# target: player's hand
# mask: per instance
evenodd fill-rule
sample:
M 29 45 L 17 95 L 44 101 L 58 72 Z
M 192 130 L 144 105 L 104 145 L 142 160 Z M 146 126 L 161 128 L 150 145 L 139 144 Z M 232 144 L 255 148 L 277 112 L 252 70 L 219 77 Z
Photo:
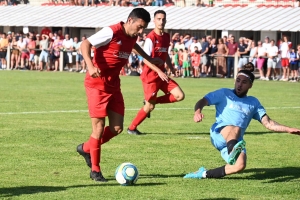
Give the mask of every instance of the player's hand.
M 164 81 L 168 82 L 169 81 L 169 77 L 163 72 L 162 72 L 160 69 L 157 73 L 160 78 Z
M 293 134 L 300 135 L 300 129 L 294 128 L 289 128 L 288 131 L 288 133 Z
M 100 69 L 97 68 L 93 66 L 94 67 L 89 67 L 89 69 L 88 70 L 91 77 L 94 78 L 100 77 L 100 73 L 101 73 Z
M 195 112 L 194 117 L 194 122 L 196 122 L 197 123 L 202 121 L 204 117 L 204 115 L 203 114 L 199 112 Z
M 165 63 L 161 60 L 163 59 L 157 58 L 151 58 L 153 59 L 149 60 L 149 62 L 155 65 L 158 65 L 159 66 L 164 64 Z

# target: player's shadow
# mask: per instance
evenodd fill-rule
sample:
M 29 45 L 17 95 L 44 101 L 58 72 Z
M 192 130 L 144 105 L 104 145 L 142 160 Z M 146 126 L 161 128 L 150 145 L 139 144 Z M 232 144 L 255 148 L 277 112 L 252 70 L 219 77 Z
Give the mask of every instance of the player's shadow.
M 244 170 L 243 175 L 242 177 L 228 177 L 228 179 L 245 179 L 262 180 L 264 184 L 265 183 L 269 183 L 284 182 L 292 181 L 300 178 L 300 167 L 285 167 L 281 168 L 264 168 L 248 169 Z
M 173 175 L 175 174 L 170 175 L 162 174 L 140 174 L 139 177 L 142 178 L 156 178 L 154 179 L 161 178 L 174 178 L 172 177 L 177 178 L 183 178 L 185 174 L 179 174 Z

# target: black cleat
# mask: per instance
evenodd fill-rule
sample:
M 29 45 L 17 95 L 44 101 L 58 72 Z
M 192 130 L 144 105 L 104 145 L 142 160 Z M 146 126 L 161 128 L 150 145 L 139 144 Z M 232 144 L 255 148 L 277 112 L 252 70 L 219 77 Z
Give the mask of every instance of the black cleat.
M 91 171 L 90 174 L 90 178 L 95 181 L 100 182 L 108 182 L 108 180 L 104 178 L 101 172 Z
M 150 111 L 147 115 L 147 118 L 150 118 Z M 143 105 L 147 104 L 146 103 L 144 99 L 143 101 Z
M 77 152 L 82 156 L 83 156 L 86 162 L 87 166 L 91 168 L 91 164 L 92 166 L 91 162 L 91 158 L 90 153 L 88 153 L 84 152 L 83 148 L 83 144 L 81 144 L 77 146 Z
M 136 129 L 132 130 L 131 131 L 128 127 L 127 132 L 128 134 L 137 135 L 141 135 L 142 133 Z

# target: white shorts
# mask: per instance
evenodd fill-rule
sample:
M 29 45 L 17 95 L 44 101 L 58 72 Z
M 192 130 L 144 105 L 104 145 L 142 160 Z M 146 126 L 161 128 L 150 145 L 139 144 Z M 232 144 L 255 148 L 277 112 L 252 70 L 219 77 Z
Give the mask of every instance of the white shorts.
M 67 52 L 68 59 L 69 63 L 73 63 L 72 58 L 72 52 Z
M 280 68 L 281 66 L 282 65 L 278 63 L 281 63 L 277 61 L 280 59 L 276 58 L 274 60 L 270 58 L 268 58 L 267 63 L 267 67 L 270 68 Z
M 248 58 L 246 57 L 241 57 L 239 60 L 238 64 L 238 68 L 242 68 L 243 66 L 244 65 L 248 63 Z
M 48 62 L 48 52 L 47 52 L 43 50 L 40 55 L 39 57 L 39 61 L 42 62 L 46 62 L 44 63 Z
M 34 58 L 35 54 L 30 54 L 29 62 L 30 61 L 34 61 Z

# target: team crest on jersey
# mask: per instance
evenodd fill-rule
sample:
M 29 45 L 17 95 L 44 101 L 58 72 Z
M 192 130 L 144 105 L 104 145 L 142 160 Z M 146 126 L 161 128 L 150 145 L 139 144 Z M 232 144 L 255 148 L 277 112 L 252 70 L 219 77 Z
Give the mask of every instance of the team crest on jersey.
M 121 51 L 115 50 L 113 53 L 114 56 L 117 57 L 125 59 L 128 59 L 130 55 L 131 54 L 127 52 L 123 52 Z
M 155 52 L 168 52 L 168 49 L 164 47 L 155 47 Z
M 122 44 L 121 40 L 117 42 L 117 44 L 122 45 Z

